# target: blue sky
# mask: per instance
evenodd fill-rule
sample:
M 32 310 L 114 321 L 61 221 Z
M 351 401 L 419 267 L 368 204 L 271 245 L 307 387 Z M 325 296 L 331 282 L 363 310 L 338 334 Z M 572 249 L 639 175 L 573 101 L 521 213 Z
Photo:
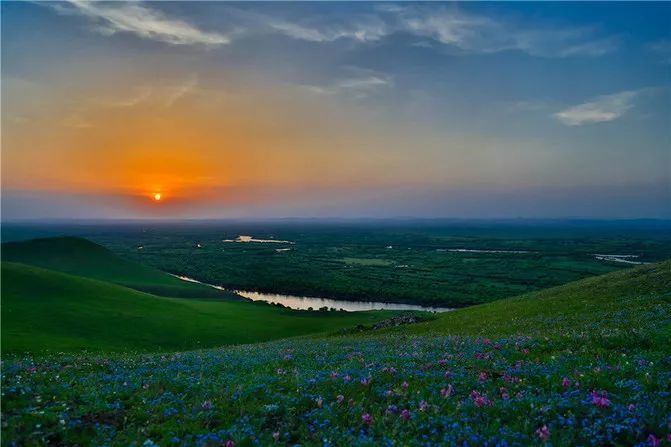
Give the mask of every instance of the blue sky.
M 3 214 L 5 219 L 51 217 L 276 217 L 290 216 L 379 217 L 391 216 L 466 217 L 671 217 L 671 3 L 246 3 L 202 2 L 92 3 L 79 1 L 56 3 L 2 3 L 3 98 Z M 160 208 L 142 200 L 159 191 L 167 198 Z

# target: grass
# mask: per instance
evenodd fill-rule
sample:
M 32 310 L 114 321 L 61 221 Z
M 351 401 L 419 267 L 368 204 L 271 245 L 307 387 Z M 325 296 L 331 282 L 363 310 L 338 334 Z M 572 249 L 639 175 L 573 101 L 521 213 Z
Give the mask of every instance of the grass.
M 201 284 L 185 282 L 156 269 L 119 257 L 100 245 L 79 237 L 49 237 L 17 242 L 2 243 L 2 260 L 32 265 L 48 269 L 118 284 L 131 288 L 164 296 L 208 298 L 210 297 L 236 299 L 241 298 L 230 292 L 221 291 Z
M 668 340 L 671 263 L 667 262 L 594 278 L 535 294 L 447 314 L 434 322 L 361 336 L 312 337 L 217 349 L 168 354 L 56 355 L 35 358 L 25 355 L 5 359 L 2 378 L 3 442 L 9 445 L 212 446 L 298 445 L 311 446 L 413 446 L 458 445 L 481 446 L 568 445 L 656 446 L 668 444 L 671 403 L 671 351 Z
M 172 298 L 159 297 L 111 283 L 71 275 L 16 263 L 2 262 L 2 345 L 4 353 L 23 351 L 71 351 L 84 349 L 101 352 L 118 351 L 149 351 L 184 350 L 242 343 L 251 343 L 298 335 L 328 332 L 361 324 L 370 324 L 396 314 L 382 311 L 358 313 L 293 311 L 261 303 Z
M 587 333 L 595 335 L 595 329 L 612 337 L 618 335 L 635 336 L 638 329 L 648 327 L 647 320 L 651 319 L 659 329 L 667 327 L 671 324 L 671 260 L 611 273 L 524 295 L 441 314 L 432 321 L 403 328 L 404 333 L 428 335 L 445 334 L 498 337 L 517 335 L 536 336 L 557 336 L 572 333 Z

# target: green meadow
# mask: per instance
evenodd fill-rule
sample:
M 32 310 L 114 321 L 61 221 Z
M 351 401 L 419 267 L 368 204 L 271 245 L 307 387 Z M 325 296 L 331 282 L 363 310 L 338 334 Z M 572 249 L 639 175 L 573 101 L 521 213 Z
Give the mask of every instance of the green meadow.
M 232 344 L 251 343 L 299 335 L 332 332 L 348 327 L 371 324 L 397 314 L 384 311 L 348 313 L 344 312 L 295 311 L 259 302 L 249 302 L 234 294 L 220 291 L 203 285 L 185 282 L 157 270 L 124 260 L 98 245 L 80 238 L 50 238 L 3 244 L 2 281 L 2 352 L 91 350 L 96 352 L 137 350 L 147 351 L 186 350 Z

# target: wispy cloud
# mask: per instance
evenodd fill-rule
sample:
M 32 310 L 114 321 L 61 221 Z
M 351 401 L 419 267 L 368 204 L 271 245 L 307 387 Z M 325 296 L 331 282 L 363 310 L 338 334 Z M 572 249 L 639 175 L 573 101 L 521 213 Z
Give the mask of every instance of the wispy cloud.
M 198 75 L 194 73 L 190 75 L 181 83 L 170 88 L 165 98 L 165 106 L 170 107 L 176 102 L 196 89 L 198 85 L 199 81 Z
M 144 102 L 149 99 L 152 93 L 153 89 L 151 86 L 140 86 L 133 91 L 129 96 L 113 99 L 108 99 L 101 101 L 101 104 L 107 107 L 114 108 L 126 108 L 133 107 L 139 104 Z
M 332 42 L 339 39 L 350 39 L 361 42 L 373 41 L 381 39 L 387 35 L 388 31 L 385 23 L 379 20 L 372 20 L 368 20 L 350 24 L 346 26 L 342 25 L 324 24 L 311 26 L 287 21 L 274 21 L 270 23 L 271 28 L 292 38 L 297 39 L 315 42 Z
M 625 91 L 597 97 L 588 102 L 573 106 L 555 114 L 554 117 L 567 126 L 579 126 L 589 124 L 613 121 L 623 116 L 629 110 L 633 107 L 633 102 L 641 92 L 639 89 L 634 91 Z
M 314 93 L 324 95 L 346 94 L 352 95 L 356 98 L 363 98 L 371 94 L 381 88 L 388 87 L 393 84 L 391 77 L 382 73 L 377 72 L 370 70 L 352 67 L 350 67 L 346 70 L 350 73 L 344 77 L 326 85 L 304 85 L 305 88 Z
M 645 46 L 645 50 L 659 58 L 659 62 L 666 64 L 671 64 L 671 39 L 662 39 L 650 43 Z
M 432 39 L 442 44 L 452 46 L 468 53 L 494 53 L 504 51 L 521 51 L 534 56 L 551 57 L 600 56 L 615 51 L 618 43 L 617 38 L 610 36 L 598 36 L 596 30 L 591 28 L 557 27 L 535 27 L 485 16 L 459 11 L 454 8 L 412 5 L 392 9 L 390 13 L 395 17 L 399 30 L 418 36 Z
M 71 0 L 62 4 L 57 2 L 47 4 L 61 13 L 81 15 L 90 19 L 94 24 L 94 29 L 98 32 L 105 35 L 111 35 L 119 33 L 129 33 L 144 38 L 175 45 L 192 45 L 196 44 L 209 45 L 221 45 L 230 43 L 230 38 L 218 32 L 206 32 L 193 25 L 181 20 L 167 17 L 161 12 L 152 8 L 136 3 L 96 2 L 81 0 Z

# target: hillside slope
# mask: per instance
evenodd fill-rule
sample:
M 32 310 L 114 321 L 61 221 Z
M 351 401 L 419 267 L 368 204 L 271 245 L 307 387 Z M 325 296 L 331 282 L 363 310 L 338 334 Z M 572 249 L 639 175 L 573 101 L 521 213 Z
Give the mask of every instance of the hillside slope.
M 356 336 L 300 338 L 250 345 L 159 355 L 114 354 L 103 356 L 91 355 L 7 356 L 3 368 L 3 442 L 21 445 L 197 445 L 408 446 L 513 446 L 552 445 L 664 446 L 669 435 L 671 350 L 669 336 L 671 264 L 667 262 L 620 272 L 493 304 L 456 311 L 428 324 L 405 326 L 383 334 L 370 330 Z M 485 333 L 488 337 L 458 336 Z
M 478 335 L 497 337 L 513 335 L 548 336 L 588 333 L 594 335 L 595 331 L 610 336 L 638 330 L 652 323 L 660 330 L 667 332 L 671 322 L 671 260 L 610 273 L 511 298 L 441 314 L 433 321 L 401 329 L 405 333 L 413 334 L 454 335 Z
M 225 298 L 243 300 L 239 296 L 231 292 L 221 291 L 201 284 L 184 282 L 164 272 L 121 258 L 105 248 L 86 239 L 75 237 L 51 237 L 2 244 L 2 257 L 4 261 L 16 262 L 84 277 L 111 282 L 135 289 L 163 296 L 207 298 Z
M 185 350 L 231 344 L 250 343 L 298 335 L 328 332 L 360 324 L 368 324 L 396 314 L 389 312 L 328 313 L 292 311 L 260 303 L 170 298 L 159 297 L 117 285 L 16 263 L 2 262 L 2 352 L 35 351 L 72 351 L 82 349 L 98 351 L 146 351 Z

